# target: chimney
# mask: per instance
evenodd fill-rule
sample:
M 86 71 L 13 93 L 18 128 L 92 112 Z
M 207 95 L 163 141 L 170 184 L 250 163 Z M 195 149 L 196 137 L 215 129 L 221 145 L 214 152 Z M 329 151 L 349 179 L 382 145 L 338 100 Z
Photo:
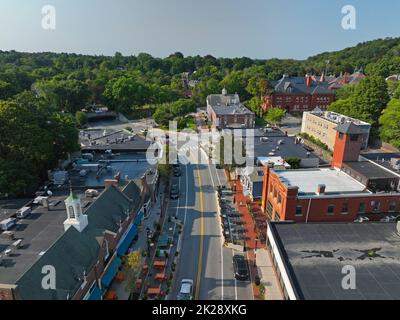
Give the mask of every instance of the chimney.
M 114 186 L 118 188 L 119 184 L 119 181 L 116 179 L 106 179 L 104 180 L 105 188 L 110 188 L 108 187 Z
M 310 87 L 312 82 L 312 77 L 307 74 L 305 78 L 306 78 L 306 83 L 307 87 Z
M 318 195 L 322 195 L 325 194 L 326 187 L 327 186 L 323 184 L 319 184 L 317 189 L 317 193 Z

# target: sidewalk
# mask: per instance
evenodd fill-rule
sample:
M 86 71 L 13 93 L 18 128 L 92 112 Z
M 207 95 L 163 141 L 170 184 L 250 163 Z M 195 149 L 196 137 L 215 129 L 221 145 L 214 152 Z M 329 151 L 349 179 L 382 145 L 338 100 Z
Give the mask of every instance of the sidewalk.
M 255 224 L 256 218 L 259 219 L 259 216 L 254 218 L 249 210 L 248 205 L 249 203 L 253 211 L 258 208 L 256 205 L 252 205 L 250 199 L 243 195 L 243 188 L 239 181 L 230 181 L 231 186 L 234 190 L 236 207 L 241 214 L 241 218 L 244 223 L 246 239 L 245 244 L 251 276 L 252 283 L 255 284 L 255 278 L 258 274 L 261 280 L 261 282 L 265 287 L 265 300 L 282 300 L 283 298 L 270 258 L 265 247 L 264 235 L 262 234 L 264 230 L 260 228 L 258 233 Z M 253 285 L 253 290 L 256 301 L 262 299 L 259 291 L 259 287 Z
M 146 229 L 148 228 L 154 232 L 154 224 L 159 222 L 160 218 L 161 210 L 161 197 L 159 194 L 157 202 L 151 211 L 148 217 L 143 221 L 138 233 L 138 238 L 129 249 L 129 252 L 138 250 L 142 251 L 147 249 L 147 234 Z M 131 274 L 127 273 L 123 282 L 117 282 L 115 279 L 109 289 L 115 291 L 119 300 L 128 300 L 130 293 L 127 288 Z M 142 262 L 142 266 L 143 266 L 147 257 Z

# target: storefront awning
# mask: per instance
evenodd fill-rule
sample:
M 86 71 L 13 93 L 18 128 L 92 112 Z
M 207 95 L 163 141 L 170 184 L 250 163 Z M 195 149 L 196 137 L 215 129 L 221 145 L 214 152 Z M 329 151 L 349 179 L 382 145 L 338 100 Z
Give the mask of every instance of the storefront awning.
M 101 280 L 101 281 L 103 288 L 104 289 L 109 287 L 112 281 L 116 275 L 118 271 L 118 269 L 121 264 L 121 260 L 119 257 L 115 257 L 110 263 Z
M 134 239 L 137 234 L 138 230 L 138 226 L 141 222 L 143 218 L 143 212 L 141 211 L 136 217 L 128 232 L 126 234 L 124 238 L 118 246 L 117 248 L 117 252 L 119 256 L 124 256 L 127 252 Z
M 91 293 L 88 299 L 89 300 L 102 300 L 102 291 L 97 287 L 95 287 Z

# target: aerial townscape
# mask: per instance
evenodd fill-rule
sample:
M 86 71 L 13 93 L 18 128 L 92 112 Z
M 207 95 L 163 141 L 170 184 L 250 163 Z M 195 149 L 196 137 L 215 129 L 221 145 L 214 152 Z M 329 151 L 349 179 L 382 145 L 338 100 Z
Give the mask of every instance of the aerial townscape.
M 72 53 L 45 47 L 41 50 L 12 48 L 0 43 L 0 111 L 0 300 L 158 300 L 195 300 L 256 300 L 262 303 L 273 300 L 400 300 L 400 38 L 392 37 L 363 41 L 354 36 L 354 45 L 333 50 L 317 43 L 308 58 L 298 58 L 294 52 L 292 58 L 216 57 L 212 46 L 205 48 L 205 54 L 183 54 L 179 50 L 162 58 L 135 50 L 135 54 Z M 63 28 L 62 9 L 55 6 L 59 15 L 57 27 Z M 229 42 L 241 43 L 231 36 Z

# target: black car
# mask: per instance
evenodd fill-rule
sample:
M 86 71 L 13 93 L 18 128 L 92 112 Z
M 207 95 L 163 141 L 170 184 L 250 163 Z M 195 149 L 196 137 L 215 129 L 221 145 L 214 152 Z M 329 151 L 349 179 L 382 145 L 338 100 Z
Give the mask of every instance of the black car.
M 179 188 L 178 184 L 173 184 L 171 188 L 170 194 L 170 198 L 173 199 L 178 199 L 179 197 Z
M 247 262 L 245 258 L 243 256 L 239 255 L 235 255 L 233 258 L 234 272 L 235 273 L 234 275 L 237 280 L 248 280 L 249 276 L 249 274 Z
M 180 177 L 181 175 L 181 169 L 178 167 L 173 167 L 173 175 L 176 177 Z

